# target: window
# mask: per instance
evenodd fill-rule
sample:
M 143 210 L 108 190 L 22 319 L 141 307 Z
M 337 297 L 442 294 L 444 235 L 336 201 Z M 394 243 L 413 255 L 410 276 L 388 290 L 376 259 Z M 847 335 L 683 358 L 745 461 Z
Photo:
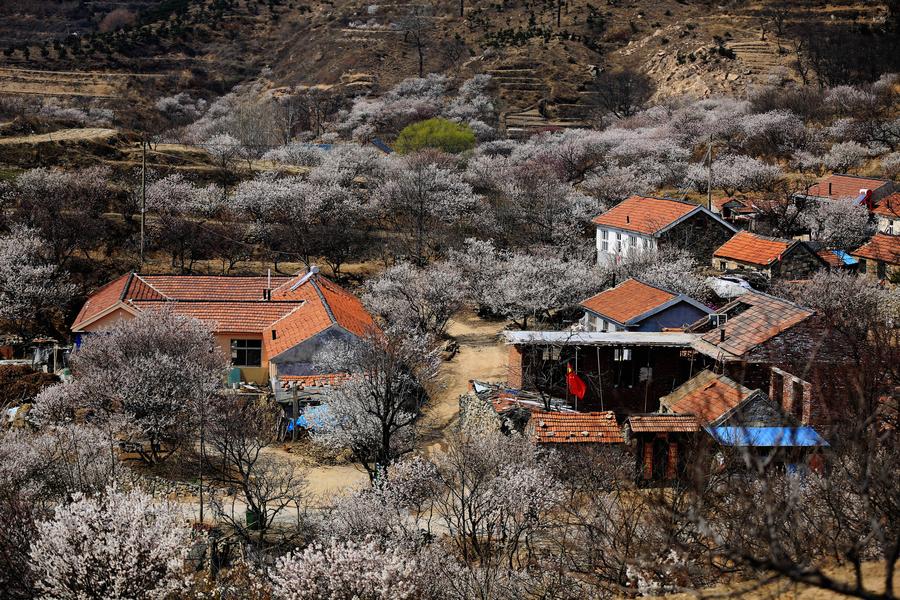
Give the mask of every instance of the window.
M 876 274 L 877 278 L 882 280 L 886 278 L 886 263 L 882 261 L 878 261 L 876 268 Z
M 885 233 L 892 235 L 894 234 L 895 222 L 894 220 L 888 219 L 887 221 L 887 225 Z
M 609 243 L 608 236 L 609 232 L 606 230 L 601 230 L 601 247 L 603 252 L 609 252 Z
M 725 261 L 721 261 L 720 260 L 719 265 L 720 270 L 724 271 L 727 270 L 727 266 Z
M 616 235 L 615 250 L 616 253 L 621 253 L 622 251 L 623 244 L 622 243 L 622 234 L 617 232 L 615 235 Z
M 261 367 L 261 340 L 243 339 L 231 339 L 231 361 L 234 366 L 243 367 Z
M 613 357 L 615 361 L 630 361 L 632 357 L 632 350 L 629 348 L 615 348 Z
M 637 236 L 631 236 L 630 239 L 630 244 L 629 244 L 632 249 L 636 249 L 638 240 Z

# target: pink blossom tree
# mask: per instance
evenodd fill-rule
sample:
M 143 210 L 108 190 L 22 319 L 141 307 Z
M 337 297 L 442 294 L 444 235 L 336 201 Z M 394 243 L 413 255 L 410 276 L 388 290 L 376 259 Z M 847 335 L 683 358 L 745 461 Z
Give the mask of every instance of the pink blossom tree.
M 189 577 L 182 568 L 191 534 L 179 509 L 173 505 L 156 501 L 145 493 L 136 490 L 128 492 L 111 491 L 107 494 L 91 498 L 76 493 L 71 503 L 58 506 L 53 517 L 37 524 L 37 537 L 33 542 L 29 553 L 36 579 L 36 586 L 43 597 L 73 600 L 88 598 L 120 599 L 145 598 L 162 600 L 182 589 Z
M 204 402 L 220 387 L 226 364 L 224 356 L 206 324 L 166 309 L 143 311 L 132 319 L 120 321 L 98 335 L 90 336 L 72 360 L 76 384 L 71 387 L 81 405 L 96 412 L 101 416 L 120 415 L 124 429 L 122 433 L 132 438 L 136 449 L 144 460 L 152 464 L 162 461 L 176 450 L 196 404 Z

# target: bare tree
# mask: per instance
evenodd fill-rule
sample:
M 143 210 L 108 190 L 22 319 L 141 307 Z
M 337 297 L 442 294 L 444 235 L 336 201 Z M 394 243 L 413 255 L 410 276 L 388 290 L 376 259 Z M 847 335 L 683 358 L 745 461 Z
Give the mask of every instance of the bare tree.
M 634 115 L 650 98 L 655 91 L 655 87 L 650 78 L 642 74 L 628 70 L 619 71 L 604 71 L 598 74 L 591 83 L 591 91 L 595 92 L 595 101 L 599 107 L 619 118 L 624 118 Z
M 295 508 L 299 519 L 306 482 L 304 478 L 289 461 L 279 460 L 266 452 L 266 448 L 277 440 L 277 405 L 259 400 L 246 400 L 223 396 L 215 399 L 210 413 L 208 430 L 206 435 L 211 451 L 206 460 L 218 471 L 217 479 L 221 485 L 236 488 L 247 513 L 234 515 L 233 504 L 230 511 L 226 499 L 221 494 L 212 496 L 212 504 L 217 517 L 226 522 L 248 540 L 252 537 L 250 530 L 258 531 L 258 539 L 262 541 L 278 516 L 288 509 Z
M 404 43 L 410 44 L 415 48 L 418 59 L 418 75 L 421 79 L 425 73 L 424 63 L 425 59 L 425 53 L 429 46 L 431 34 L 434 28 L 433 17 L 430 10 L 423 6 L 414 6 L 398 23 L 399 27 L 404 33 Z

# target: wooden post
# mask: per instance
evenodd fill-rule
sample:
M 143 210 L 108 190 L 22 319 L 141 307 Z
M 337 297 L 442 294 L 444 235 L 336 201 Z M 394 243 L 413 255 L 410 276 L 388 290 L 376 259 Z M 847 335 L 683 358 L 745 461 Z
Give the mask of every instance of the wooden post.
M 299 416 L 299 409 L 298 392 L 297 387 L 298 383 L 294 382 L 292 389 L 292 422 L 293 422 L 291 431 L 292 433 L 292 442 L 296 441 L 297 427 L 297 419 Z
M 142 158 L 141 181 L 141 198 L 140 221 L 140 269 L 142 272 L 144 266 L 145 256 L 144 252 L 145 246 L 145 224 L 146 202 L 146 150 L 147 142 L 143 137 L 141 141 Z
M 707 207 L 711 212 L 711 193 L 712 173 L 712 169 L 711 165 L 712 161 L 712 139 L 710 134 L 708 140 L 707 163 Z

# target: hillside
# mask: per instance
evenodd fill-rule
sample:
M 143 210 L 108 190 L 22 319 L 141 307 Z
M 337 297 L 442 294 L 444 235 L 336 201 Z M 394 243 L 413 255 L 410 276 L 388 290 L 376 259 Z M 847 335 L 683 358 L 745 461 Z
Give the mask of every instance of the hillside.
M 655 82 L 657 99 L 686 93 L 698 97 L 722 94 L 743 96 L 753 85 L 776 79 L 820 79 L 832 84 L 875 78 L 882 72 L 898 69 L 897 2 L 812 1 L 790 2 L 626 1 L 545 0 L 429 3 L 337 1 L 303 3 L 293 0 L 130 0 L 83 3 L 39 0 L 4 3 L 0 10 L 0 95 L 37 94 L 67 99 L 97 98 L 108 105 L 144 106 L 155 97 L 185 90 L 212 96 L 262 72 L 275 84 L 341 84 L 351 93 L 381 90 L 418 73 L 420 48 L 423 71 L 465 75 L 484 72 L 493 75 L 506 117 L 523 122 L 548 118 L 575 123 L 584 116 L 591 92 L 585 85 L 599 69 L 630 68 L 648 75 Z

